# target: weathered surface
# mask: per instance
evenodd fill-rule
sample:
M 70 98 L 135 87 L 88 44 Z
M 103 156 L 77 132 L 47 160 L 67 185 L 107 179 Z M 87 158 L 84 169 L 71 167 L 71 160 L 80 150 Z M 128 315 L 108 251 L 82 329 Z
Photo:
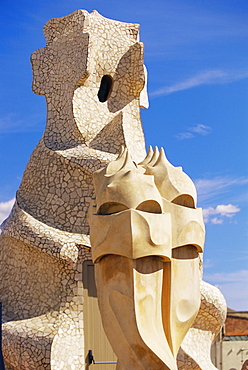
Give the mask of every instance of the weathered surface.
M 166 158 L 162 149 L 153 153 L 151 150 L 141 165 L 136 165 L 132 160 L 126 148 L 118 159 L 94 174 L 95 195 L 89 214 L 91 233 L 92 256 L 96 266 L 96 280 L 100 309 L 105 330 L 123 369 L 177 369 L 176 359 L 179 348 L 186 334 L 192 325 L 200 307 L 200 282 L 199 253 L 203 252 L 204 237 L 205 233 L 201 209 L 196 209 L 196 192 L 192 182 L 182 169 L 173 167 Z
M 39 370 L 84 369 L 86 365 L 84 337 L 82 263 L 92 258 L 87 217 L 90 202 L 94 192 L 92 177 L 94 172 L 107 166 L 111 176 L 116 173 L 117 192 L 120 196 L 118 169 L 115 160 L 122 147 L 126 147 L 136 164 L 146 156 L 139 108 L 148 106 L 145 84 L 146 72 L 143 62 L 143 44 L 137 41 L 139 25 L 114 21 L 103 17 L 96 12 L 79 10 L 69 15 L 48 21 L 44 28 L 47 43 L 45 48 L 36 50 L 31 57 L 33 72 L 33 91 L 46 97 L 47 105 L 47 122 L 44 134 L 29 160 L 10 216 L 4 223 L 0 240 L 0 299 L 3 304 L 3 349 L 7 370 Z M 183 369 L 192 363 L 192 368 L 209 370 L 209 344 L 221 325 L 225 311 L 217 293 L 216 302 L 212 302 L 212 289 L 203 285 L 200 304 L 198 253 L 203 250 L 204 230 L 199 210 L 195 209 L 196 195 L 193 184 L 183 172 L 169 164 L 165 159 L 157 161 L 159 155 L 156 149 L 137 167 L 131 169 L 138 187 L 127 177 L 122 182 L 127 192 L 121 193 L 126 216 L 116 216 L 118 230 L 123 230 L 122 239 L 114 236 L 115 220 L 106 223 L 103 219 L 92 229 L 93 259 L 97 262 L 96 273 L 99 289 L 99 301 L 107 333 L 119 359 L 118 370 L 131 369 L 177 369 L 176 353 L 187 331 L 178 356 L 178 368 Z M 116 344 L 111 337 L 107 321 L 111 317 L 118 326 Z M 106 194 L 100 191 L 97 196 L 105 213 L 110 211 L 103 198 Z M 195 346 L 196 338 L 198 342 L 205 341 L 205 346 Z M 103 242 L 110 237 L 112 242 L 108 244 Z M 127 228 L 127 221 L 133 225 Z
M 9 218 L 5 223 L 0 240 L 0 299 L 3 304 L 3 312 L 5 323 L 3 327 L 3 343 L 6 366 L 12 369 L 82 369 L 85 363 L 84 350 L 82 273 L 82 261 L 91 259 L 89 237 L 89 228 L 86 217 L 93 190 L 92 173 L 116 157 L 122 145 L 127 146 L 137 160 L 145 155 L 144 138 L 139 113 L 140 95 L 145 83 L 145 77 L 143 63 L 143 45 L 137 41 L 139 25 L 118 22 L 104 18 L 95 11 L 90 14 L 83 10 L 79 10 L 65 17 L 48 21 L 44 28 L 44 32 L 47 42 L 46 47 L 35 51 L 31 58 L 33 70 L 33 92 L 46 96 L 47 106 L 47 122 L 44 134 L 34 151 L 26 168 L 16 199 L 16 203 Z M 101 82 L 105 75 L 109 76 L 111 83 L 107 96 L 100 92 Z

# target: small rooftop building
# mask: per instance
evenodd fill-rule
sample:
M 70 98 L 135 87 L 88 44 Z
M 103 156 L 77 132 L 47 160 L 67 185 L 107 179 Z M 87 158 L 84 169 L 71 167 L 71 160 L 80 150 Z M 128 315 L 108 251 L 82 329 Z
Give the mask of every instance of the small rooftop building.
M 220 370 L 241 370 L 245 364 L 246 360 L 248 360 L 248 311 L 235 311 L 231 309 L 228 309 L 225 325 L 221 332 L 212 346 L 212 360 L 215 366 Z

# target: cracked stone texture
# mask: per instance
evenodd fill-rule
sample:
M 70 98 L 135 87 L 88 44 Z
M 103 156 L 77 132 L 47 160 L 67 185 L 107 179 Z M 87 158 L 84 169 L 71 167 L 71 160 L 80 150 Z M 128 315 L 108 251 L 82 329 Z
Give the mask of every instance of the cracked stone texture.
M 45 96 L 47 103 L 47 122 L 44 134 L 29 160 L 10 217 L 4 223 L 0 241 L 0 268 L 1 274 L 0 295 L 3 306 L 3 350 L 7 369 L 81 369 L 85 367 L 84 348 L 83 315 L 82 262 L 91 259 L 87 214 L 90 200 L 93 192 L 92 173 L 117 157 L 122 146 L 127 146 L 137 160 L 141 160 L 145 154 L 145 145 L 139 110 L 141 104 L 140 95 L 145 83 L 145 75 L 143 63 L 143 44 L 137 41 L 139 25 L 118 22 L 103 17 L 95 11 L 89 14 L 86 10 L 79 10 L 67 16 L 49 20 L 44 27 L 46 47 L 35 51 L 31 57 L 33 72 L 33 92 Z M 108 99 L 104 102 L 99 102 L 98 93 L 103 75 L 111 76 L 112 86 Z
M 139 109 L 147 106 L 145 90 L 145 69 L 143 63 L 143 43 L 137 42 L 139 25 L 120 22 L 104 18 L 95 11 L 78 10 L 68 16 L 49 20 L 44 27 L 46 46 L 35 51 L 31 57 L 33 72 L 33 91 L 37 94 L 44 95 L 47 102 L 47 121 L 44 133 L 28 162 L 11 214 L 2 226 L 0 238 L 0 299 L 3 304 L 3 348 L 6 370 L 58 370 L 67 369 L 80 370 L 85 368 L 84 343 L 82 263 L 91 259 L 87 213 L 93 192 L 92 173 L 115 159 L 122 146 L 127 147 L 132 157 L 137 163 L 145 157 L 145 144 Z M 105 103 L 97 98 L 103 75 L 111 77 L 112 85 Z M 212 314 L 200 315 L 201 329 L 194 328 L 198 333 L 189 340 L 193 343 Z M 184 353 L 184 359 L 179 358 L 178 367 L 186 370 L 185 364 L 193 360 L 191 354 Z M 216 316 L 222 315 L 220 306 Z

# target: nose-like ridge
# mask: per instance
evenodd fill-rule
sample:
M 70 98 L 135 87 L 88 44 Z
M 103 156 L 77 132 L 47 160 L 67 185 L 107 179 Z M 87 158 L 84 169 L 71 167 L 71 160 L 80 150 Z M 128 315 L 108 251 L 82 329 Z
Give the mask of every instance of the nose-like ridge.
M 140 258 L 153 255 L 160 256 L 166 260 L 171 259 L 171 241 L 169 236 L 170 224 L 170 216 L 167 214 L 152 214 L 132 209 L 128 209 L 117 214 L 107 215 L 93 215 L 95 226 L 91 233 L 92 255 L 94 262 L 99 260 L 105 255 L 115 254 L 116 255 L 121 255 L 133 259 Z M 100 229 L 102 233 L 98 233 Z
M 198 252 L 201 253 L 203 252 L 203 248 L 205 237 L 205 232 L 203 228 L 200 224 L 195 221 L 191 221 L 185 225 L 179 234 L 177 238 L 177 243 L 179 246 L 184 245 L 192 245 L 196 246 Z

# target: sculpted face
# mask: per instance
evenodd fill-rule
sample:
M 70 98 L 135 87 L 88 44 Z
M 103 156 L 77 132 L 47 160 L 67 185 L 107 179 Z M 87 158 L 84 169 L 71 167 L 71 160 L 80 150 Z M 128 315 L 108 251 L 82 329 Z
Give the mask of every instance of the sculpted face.
M 96 279 L 100 309 L 105 330 L 123 368 L 146 369 L 153 366 L 161 366 L 153 368 L 176 369 L 175 359 L 182 340 L 191 326 L 198 311 L 200 303 L 199 280 L 199 260 L 198 253 L 203 251 L 205 233 L 201 209 L 196 208 L 196 190 L 191 180 L 182 170 L 171 165 L 166 158 L 163 150 L 149 151 L 145 160 L 138 165 L 134 163 L 125 149 L 118 159 L 94 174 L 95 196 L 90 207 L 89 218 L 93 260 L 96 265 Z M 127 346 L 128 356 L 122 356 L 123 347 Z M 140 348 L 146 353 L 144 357 Z
M 130 144 L 133 154 L 137 152 L 137 158 L 142 158 L 144 154 L 144 140 L 139 117 L 139 107 L 148 107 L 148 100 L 146 90 L 146 71 L 143 61 L 143 44 L 138 39 L 139 25 L 115 21 L 105 18 L 95 11 L 91 13 L 81 10 L 64 17 L 49 20 L 44 27 L 44 34 L 46 38 L 46 47 L 36 50 L 31 57 L 33 73 L 33 91 L 46 97 L 48 111 L 45 138 L 46 145 L 50 148 L 60 149 L 64 145 L 58 146 L 61 142 L 76 146 L 82 143 L 89 147 L 117 154 L 124 141 L 130 149 Z M 67 132 L 73 132 L 69 138 Z M 131 143 L 136 137 L 136 144 Z M 112 140 L 113 132 L 116 137 Z M 128 134 L 131 129 L 133 134 Z

